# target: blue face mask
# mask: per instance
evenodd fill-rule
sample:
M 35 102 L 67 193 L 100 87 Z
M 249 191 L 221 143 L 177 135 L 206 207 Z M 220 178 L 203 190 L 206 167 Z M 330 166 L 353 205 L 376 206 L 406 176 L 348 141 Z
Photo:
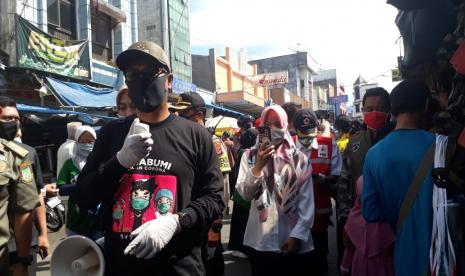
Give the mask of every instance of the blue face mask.
M 92 151 L 94 144 L 92 143 L 77 143 L 76 146 L 77 146 L 77 150 L 79 154 L 84 156 L 88 156 Z

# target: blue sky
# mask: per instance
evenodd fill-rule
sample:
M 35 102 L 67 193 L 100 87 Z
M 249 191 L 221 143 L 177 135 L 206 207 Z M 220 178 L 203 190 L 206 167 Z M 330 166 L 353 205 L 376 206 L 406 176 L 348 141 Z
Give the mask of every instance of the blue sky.
M 216 48 L 221 55 L 225 45 L 237 50 L 244 47 L 250 59 L 263 58 L 292 53 L 293 50 L 308 51 L 320 65 L 322 69 L 338 69 L 338 83 L 351 86 L 360 73 L 365 79 L 377 82 L 389 91 L 394 85 L 390 80 L 390 69 L 396 67 L 400 47 L 396 42 L 400 35 L 394 22 L 397 12 L 395 8 L 386 4 L 384 0 L 288 0 L 284 1 L 272 0 L 190 0 L 190 24 L 192 53 L 208 55 L 208 48 Z M 345 91 L 352 92 L 349 86 Z

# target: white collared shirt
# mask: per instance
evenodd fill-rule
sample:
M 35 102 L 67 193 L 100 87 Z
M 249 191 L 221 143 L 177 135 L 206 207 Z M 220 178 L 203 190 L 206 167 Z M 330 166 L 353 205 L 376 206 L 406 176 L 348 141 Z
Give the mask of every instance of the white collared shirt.
M 263 176 L 255 177 L 252 173 L 253 164 L 249 162 L 248 154 L 244 154 L 241 159 L 240 168 L 237 180 L 236 189 L 241 196 L 246 200 L 251 202 L 248 220 L 244 237 L 244 245 L 251 247 L 258 251 L 277 252 L 281 252 L 281 249 L 289 237 L 293 237 L 302 240 L 299 253 L 304 253 L 314 249 L 310 230 L 313 223 L 315 211 L 312 177 L 309 177 L 299 192 L 298 211 L 298 218 L 297 223 L 292 229 L 286 221 L 286 218 L 278 213 L 276 193 L 273 193 L 269 210 L 270 212 L 268 218 L 264 223 L 260 221 L 259 214 L 254 196 L 256 195 L 258 187 L 265 181 Z M 279 176 L 275 175 L 275 182 L 280 181 Z
M 331 167 L 330 171 L 330 175 L 340 176 L 341 172 L 343 159 L 335 141 L 333 139 L 332 146 Z M 311 146 L 309 147 L 303 146 L 297 137 L 296 142 L 296 144 L 295 142 L 297 149 L 298 149 L 302 152 L 309 158 L 310 158 L 312 149 L 316 149 L 317 150 L 319 149 L 319 145 L 317 139 L 313 139 Z

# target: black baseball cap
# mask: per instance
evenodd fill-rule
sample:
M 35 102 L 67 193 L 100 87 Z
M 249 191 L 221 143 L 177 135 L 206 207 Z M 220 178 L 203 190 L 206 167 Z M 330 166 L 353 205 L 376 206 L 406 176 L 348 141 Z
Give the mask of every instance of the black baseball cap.
M 205 103 L 203 99 L 198 93 L 192 92 L 186 92 L 181 94 L 180 94 L 176 102 L 173 102 L 169 104 L 169 108 L 171 109 L 178 110 L 183 110 L 191 108 L 206 108 Z
M 153 63 L 157 68 L 161 67 L 165 68 L 169 72 L 171 72 L 170 67 L 169 61 L 168 57 L 163 49 L 158 45 L 153 42 L 149 41 L 141 41 L 133 44 L 126 50 L 119 54 L 116 60 L 116 64 L 123 72 L 132 62 L 142 60 L 147 60 Z
M 294 124 L 294 128 L 299 131 L 306 134 L 310 134 L 314 132 L 317 132 L 317 127 L 319 124 L 318 119 L 316 114 L 313 110 L 309 109 L 300 109 L 295 113 L 293 122 Z

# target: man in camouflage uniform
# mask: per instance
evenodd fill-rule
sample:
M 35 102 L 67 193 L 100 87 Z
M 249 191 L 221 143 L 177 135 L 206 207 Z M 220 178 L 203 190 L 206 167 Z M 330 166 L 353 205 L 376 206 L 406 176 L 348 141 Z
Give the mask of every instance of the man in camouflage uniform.
M 350 211 L 353 207 L 355 199 L 356 181 L 362 174 L 364 159 L 366 154 L 370 148 L 392 131 L 393 127 L 390 121 L 390 100 L 388 92 L 382 88 L 373 88 L 367 90 L 362 100 L 364 121 L 367 126 L 367 130 L 362 130 L 351 136 L 343 155 L 343 161 L 341 174 L 336 185 L 337 193 L 337 241 L 339 257 L 340 262 L 344 251 L 343 236 L 343 229 L 348 217 Z
M 27 159 L 29 152 L 25 149 L 12 141 L 5 140 L 0 138 L 0 275 L 9 275 L 10 263 L 13 275 L 27 275 L 27 268 L 32 260 L 30 253 L 32 230 L 32 210 L 37 207 L 39 200 L 31 164 Z M 2 137 L 15 137 L 17 133 L 19 124 L 19 118 L 2 118 L 0 120 L 0 133 Z M 16 241 L 17 255 L 14 260 L 9 260 L 9 254 L 7 246 L 10 224 L 12 227 Z

